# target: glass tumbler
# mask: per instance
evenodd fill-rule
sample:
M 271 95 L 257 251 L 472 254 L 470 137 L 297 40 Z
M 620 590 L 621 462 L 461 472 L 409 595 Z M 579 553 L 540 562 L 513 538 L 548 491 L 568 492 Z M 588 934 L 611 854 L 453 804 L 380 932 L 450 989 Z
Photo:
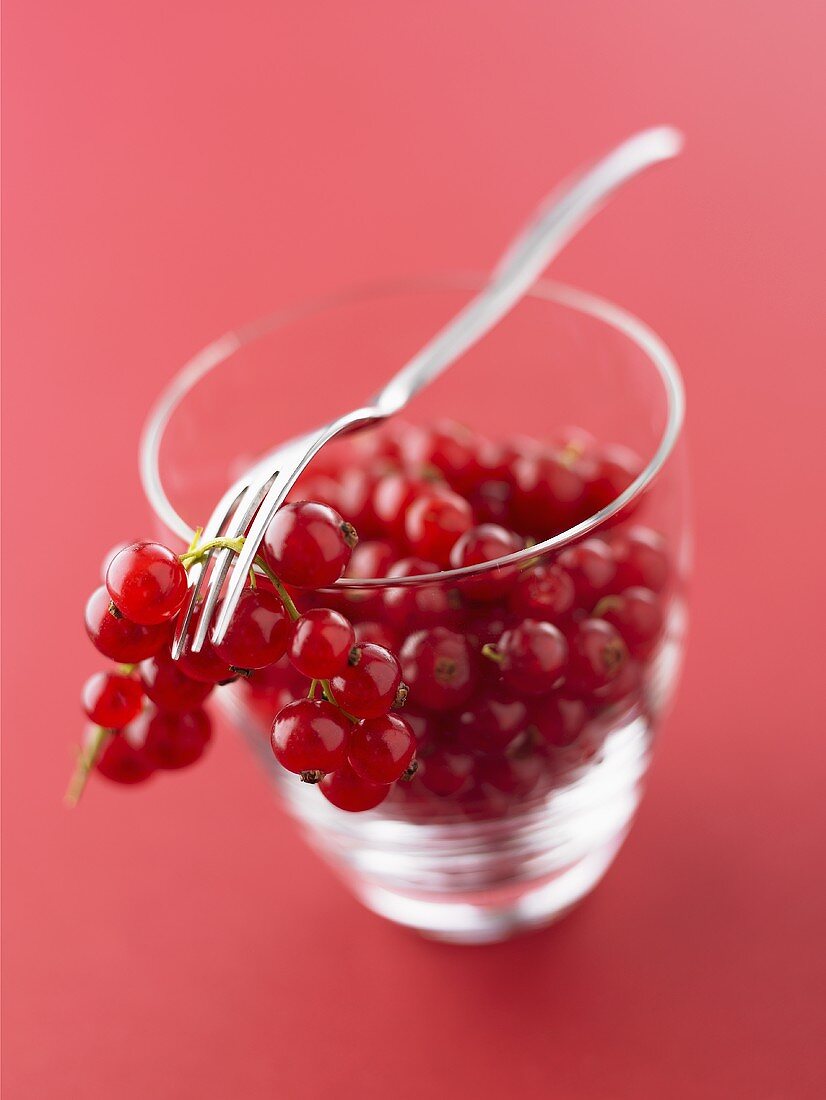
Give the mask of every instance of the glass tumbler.
M 469 426 L 498 454 L 499 468 L 475 473 L 483 482 L 463 486 L 479 521 L 507 517 L 529 535 L 524 548 L 490 563 L 396 577 L 346 577 L 314 601 L 346 612 L 365 639 L 392 645 L 411 684 L 406 712 L 417 738 L 419 771 L 371 811 L 348 814 L 279 766 L 269 746 L 273 715 L 296 688 L 289 669 L 277 666 L 221 689 L 215 697 L 256 754 L 310 843 L 370 910 L 434 938 L 461 943 L 495 941 L 558 919 L 594 888 L 613 860 L 633 820 L 657 730 L 676 690 L 686 625 L 685 589 L 689 560 L 686 475 L 681 433 L 684 403 L 680 374 L 667 348 L 643 323 L 610 303 L 566 286 L 541 282 L 498 327 L 412 402 L 397 433 L 363 433 L 321 451 L 293 496 L 335 503 L 368 539 L 390 538 L 369 502 L 377 484 L 401 463 L 398 438 L 420 440 L 446 416 Z M 479 277 L 452 276 L 366 286 L 288 309 L 229 333 L 205 348 L 177 374 L 149 417 L 141 448 L 142 478 L 160 537 L 185 543 L 232 481 L 278 444 L 326 422 L 375 391 L 464 304 L 483 282 Z M 498 641 L 526 619 L 553 624 L 570 653 L 568 673 L 549 691 L 505 681 Z M 553 455 L 550 474 L 537 475 L 547 454 Z

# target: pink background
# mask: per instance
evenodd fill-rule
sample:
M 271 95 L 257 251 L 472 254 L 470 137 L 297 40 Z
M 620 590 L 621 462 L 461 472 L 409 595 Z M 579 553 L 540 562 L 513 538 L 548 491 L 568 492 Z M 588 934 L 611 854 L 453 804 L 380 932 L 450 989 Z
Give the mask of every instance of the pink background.
M 826 408 L 823 327 L 826 9 L 817 0 L 535 3 L 186 3 L 8 0 L 4 5 L 4 783 L 5 1097 L 27 1098 L 417 1097 L 822 1097 L 826 1084 L 823 1048 L 826 920 L 823 680 L 823 425 Z M 647 319 L 673 346 L 687 377 L 698 547 L 692 643 L 679 703 L 661 745 L 636 829 L 599 891 L 557 929 L 489 949 L 452 949 L 423 942 L 364 913 L 300 842 L 247 755 L 225 735 L 200 769 L 131 793 L 96 784 L 77 814 L 59 804 L 80 722 L 77 687 L 98 662 L 82 636 L 81 607 L 107 546 L 145 525 L 134 460 L 139 426 L 153 396 L 188 354 L 229 326 L 305 295 L 371 276 L 484 266 L 549 183 L 633 129 L 659 120 L 682 125 L 690 141 L 682 163 L 639 182 L 597 220 L 558 262 L 558 276 L 614 298 Z

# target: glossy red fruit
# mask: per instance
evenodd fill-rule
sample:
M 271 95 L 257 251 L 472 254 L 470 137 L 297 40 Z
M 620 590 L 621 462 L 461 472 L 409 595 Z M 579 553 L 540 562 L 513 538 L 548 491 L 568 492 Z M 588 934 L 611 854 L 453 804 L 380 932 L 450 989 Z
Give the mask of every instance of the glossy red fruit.
M 555 453 L 544 453 L 537 455 L 523 455 L 516 459 L 510 472 L 512 488 L 511 509 L 513 524 L 519 531 L 539 539 L 544 539 L 565 530 L 582 519 L 587 510 L 585 484 L 577 470 Z
M 511 594 L 509 602 L 511 610 L 515 615 L 558 623 L 566 622 L 575 608 L 576 594 L 573 580 L 567 572 L 557 564 L 540 564 L 521 573 Z
M 110 781 L 124 785 L 135 785 L 148 779 L 154 771 L 154 767 L 142 748 L 134 747 L 121 732 L 110 737 L 99 755 L 95 765 L 97 772 Z
M 353 552 L 345 572 L 345 576 L 350 578 L 367 579 L 381 578 L 385 577 L 396 558 L 396 553 L 392 544 L 385 540 L 378 539 L 359 542 Z
M 453 611 L 451 591 L 442 583 L 428 583 L 423 582 L 412 585 L 389 587 L 382 590 L 383 614 L 395 629 L 406 632 L 443 622 L 452 617 Z M 434 563 L 415 558 L 404 558 L 394 564 L 388 571 L 388 578 L 398 578 L 430 575 L 440 572 L 439 567 Z
M 132 622 L 149 626 L 167 622 L 177 614 L 186 598 L 187 588 L 186 570 L 173 551 L 156 542 L 142 541 L 127 546 L 113 557 L 106 571 L 106 586 L 110 598 L 120 612 Z
M 244 589 L 221 644 L 214 645 L 216 654 L 232 668 L 245 670 L 265 667 L 279 660 L 286 652 L 290 636 L 291 624 L 282 602 L 277 593 L 263 584 Z
M 212 732 L 211 721 L 205 711 L 198 709 L 190 711 L 174 712 L 160 711 L 152 717 L 149 723 L 143 748 L 145 754 L 155 768 L 166 770 L 175 770 L 189 766 L 201 758 L 211 739 Z
M 438 749 L 420 761 L 416 779 L 425 789 L 438 796 L 445 798 L 455 796 L 471 787 L 474 768 L 474 757 L 468 753 L 457 752 L 445 749 Z
M 665 539 L 658 533 L 648 528 L 640 526 L 634 526 L 617 533 L 612 541 L 612 549 L 617 568 L 617 586 L 620 590 L 632 587 L 644 587 L 656 593 L 662 592 L 668 584 L 670 569 L 669 559 Z
M 445 627 L 435 627 L 412 634 L 403 645 L 400 655 L 404 680 L 408 687 L 412 704 L 430 710 L 452 710 L 464 705 L 473 693 L 479 680 L 477 661 L 466 637 Z
M 326 775 L 319 784 L 319 788 L 324 797 L 333 805 L 348 812 L 360 812 L 373 809 L 384 801 L 391 789 L 390 785 L 377 785 L 365 781 L 347 765 L 338 770 Z
M 197 653 L 191 652 L 191 640 L 194 636 L 203 610 L 203 603 L 193 613 L 187 633 L 184 648 L 178 662 L 181 671 L 187 676 L 200 682 L 216 685 L 229 682 L 236 678 L 236 674 L 226 661 L 217 653 L 209 636 L 205 640 L 201 649 Z
M 597 450 L 594 466 L 586 490 L 589 514 L 593 514 L 610 504 L 637 478 L 644 468 L 644 464 L 637 454 L 624 446 L 608 445 Z
M 380 478 L 376 484 L 373 493 L 371 505 L 375 527 L 383 536 L 399 542 L 404 540 L 405 519 L 407 511 L 415 498 L 427 488 L 427 482 L 404 473 L 390 473 Z
M 291 662 L 297 671 L 312 679 L 328 679 L 335 675 L 346 665 L 348 656 L 355 642 L 355 633 L 352 623 L 340 613 L 328 608 L 315 608 L 306 612 L 292 624 L 288 653 Z
M 472 527 L 474 520 L 471 506 L 465 499 L 446 487 L 435 485 L 422 491 L 407 508 L 404 519 L 404 529 L 405 539 L 413 554 L 441 565 L 446 565 L 449 561 L 451 551 L 459 536 Z
M 495 524 L 482 524 L 468 530 L 460 536 L 450 552 L 450 565 L 453 569 L 475 566 L 515 553 L 523 548 L 524 540 L 515 533 Z M 504 597 L 515 585 L 519 577 L 519 566 L 511 565 L 484 572 L 476 577 L 463 578 L 459 583 L 462 596 L 483 602 L 495 601 Z
M 283 582 L 301 588 L 322 588 L 334 584 L 344 572 L 357 541 L 356 530 L 329 506 L 310 501 L 302 501 L 283 506 L 278 510 L 268 526 L 262 545 L 262 553 L 270 566 Z
M 299 699 L 282 708 L 275 717 L 271 735 L 271 747 L 276 758 L 283 767 L 297 774 L 329 773 L 345 764 L 351 724 L 338 708 L 323 700 Z
M 151 626 L 138 624 L 123 617 L 117 617 L 110 612 L 111 599 L 106 588 L 101 586 L 90 597 L 85 608 L 85 626 L 90 639 L 99 652 L 112 660 L 123 663 L 133 664 L 153 655 L 166 645 L 170 636 L 170 626 L 166 623 Z
M 412 464 L 436 469 L 443 475 L 453 488 L 462 493 L 470 492 L 480 481 L 484 467 L 481 453 L 488 444 L 483 438 L 466 426 L 454 421 L 444 420 L 427 430 L 420 433 L 415 445 L 408 444 L 404 457 Z
M 595 617 L 604 619 L 618 630 L 632 656 L 643 659 L 651 655 L 662 635 L 664 626 L 664 616 L 660 602 L 655 594 L 646 588 L 632 587 L 615 596 L 607 596 L 597 604 L 594 613 Z
M 569 658 L 566 694 L 573 692 L 586 698 L 593 697 L 597 698 L 606 691 L 628 661 L 628 650 L 620 634 L 613 626 L 602 619 L 588 618 L 573 627 L 568 636 L 569 648 Z
M 369 643 L 359 643 L 352 649 L 345 669 L 331 680 L 331 687 L 336 701 L 343 710 L 357 718 L 376 718 L 386 714 L 396 699 L 401 683 L 401 672 L 398 660 L 392 653 L 380 646 Z
M 526 619 L 504 633 L 495 647 L 503 680 L 508 687 L 515 692 L 536 695 L 548 693 L 561 684 L 565 676 L 568 658 L 568 647 L 564 635 L 550 622 Z
M 410 766 L 416 751 L 417 743 L 413 730 L 404 718 L 390 713 L 379 718 L 364 720 L 358 723 L 352 731 L 348 752 L 348 759 L 351 767 L 362 779 L 375 784 L 388 784 L 400 779 Z
M 491 787 L 495 790 L 512 797 L 524 797 L 534 790 L 546 768 L 546 762 L 540 754 L 529 749 L 513 754 L 483 757 L 476 764 L 476 777 L 482 788 Z
M 212 691 L 213 687 L 212 683 L 194 680 L 183 672 L 179 662 L 173 661 L 168 652 L 161 652 L 141 663 L 139 667 L 139 672 L 144 691 L 150 700 L 163 710 L 172 711 L 186 711 L 198 709 Z
M 133 677 L 111 672 L 99 672 L 92 675 L 86 682 L 82 690 L 82 708 L 92 722 L 107 729 L 118 730 L 123 728 L 139 714 L 142 708 L 143 694 L 140 684 Z
M 616 576 L 616 566 L 611 547 L 600 538 L 591 537 L 568 547 L 559 554 L 558 565 L 565 570 L 573 582 L 577 601 L 581 607 L 591 610 L 596 602 L 611 589 Z
M 488 480 L 481 483 L 467 498 L 472 508 L 474 516 L 479 523 L 491 523 L 506 527 L 509 521 L 511 489 L 509 484 L 505 480 L 499 481 Z
M 455 726 L 457 742 L 464 750 L 488 753 L 502 753 L 526 730 L 528 723 L 528 707 L 525 701 L 515 697 L 500 685 L 496 685 L 488 691 L 473 698 L 457 717 Z
M 536 700 L 531 708 L 530 722 L 547 746 L 555 748 L 563 747 L 573 743 L 581 734 L 589 718 L 588 708 L 581 700 L 564 698 L 554 694 Z
M 398 639 L 394 630 L 386 623 L 369 620 L 355 624 L 355 643 L 371 642 L 393 652 L 397 649 Z

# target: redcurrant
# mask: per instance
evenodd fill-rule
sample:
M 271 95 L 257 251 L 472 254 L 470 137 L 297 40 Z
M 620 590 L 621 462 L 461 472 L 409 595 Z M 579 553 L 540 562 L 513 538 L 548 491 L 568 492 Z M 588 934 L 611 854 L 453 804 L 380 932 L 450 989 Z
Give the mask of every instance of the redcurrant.
M 149 722 L 143 751 L 155 768 L 173 770 L 186 767 L 196 762 L 203 754 L 211 739 L 212 730 L 209 716 L 201 708 L 196 710 L 176 712 L 158 711 Z
M 354 528 L 329 506 L 309 501 L 302 501 L 285 505 L 278 510 L 268 526 L 262 545 L 262 551 L 270 566 L 283 582 L 301 588 L 322 588 L 334 584 L 344 572 L 358 539 Z
M 527 619 L 504 632 L 495 648 L 497 659 L 505 684 L 513 690 L 531 695 L 547 693 L 560 685 L 565 675 L 568 657 L 568 647 L 564 636 L 552 623 Z
M 166 622 L 177 614 L 186 598 L 187 586 L 186 570 L 173 551 L 156 542 L 142 541 L 127 546 L 113 557 L 106 571 L 106 585 L 110 598 L 120 612 L 132 622 L 150 626 Z
M 141 663 L 139 669 L 143 689 L 150 700 L 163 710 L 172 711 L 186 711 L 198 709 L 213 689 L 212 683 L 192 679 L 183 672 L 180 662 L 173 661 L 168 652 L 161 652 Z
M 154 625 L 141 625 L 110 611 L 111 600 L 107 589 L 101 585 L 90 597 L 85 608 L 85 623 L 88 636 L 100 653 L 114 661 L 133 664 L 155 654 L 168 642 L 171 627 L 165 623 Z
M 312 679 L 329 679 L 342 669 L 355 642 L 355 631 L 350 621 L 338 612 L 327 608 L 315 608 L 306 612 L 293 623 L 289 646 L 289 658 L 295 668 L 304 675 Z
M 97 725 L 114 730 L 121 729 L 134 719 L 141 712 L 143 694 L 141 686 L 133 677 L 110 672 L 99 672 L 92 675 L 86 682 L 82 691 L 82 706 L 90 720 Z
M 362 812 L 376 807 L 384 801 L 391 789 L 390 785 L 378 785 L 367 782 L 355 773 L 350 767 L 346 765 L 336 771 L 325 775 L 319 784 L 320 791 L 330 803 L 343 810 L 351 812 Z
M 392 653 L 380 646 L 370 643 L 358 643 L 351 651 L 345 668 L 331 680 L 331 688 L 336 701 L 343 710 L 357 718 L 376 718 L 386 714 L 396 699 L 401 683 L 401 672 L 398 661 Z
M 404 643 L 400 656 L 404 679 L 410 691 L 411 702 L 429 710 L 449 710 L 462 706 L 474 692 L 478 679 L 477 663 L 466 637 L 443 627 L 436 627 L 412 634 Z
M 326 701 L 321 700 L 299 699 L 282 708 L 276 716 L 271 733 L 271 747 L 276 758 L 287 770 L 317 780 L 323 774 L 334 771 L 345 763 L 350 731 L 350 723 L 337 707 Z
M 523 540 L 513 532 L 494 524 L 483 524 L 465 531 L 455 543 L 450 554 L 450 564 L 453 569 L 480 565 L 514 553 L 523 548 Z M 488 570 L 475 577 L 462 578 L 460 585 L 462 594 L 471 599 L 485 602 L 498 600 L 505 596 L 516 583 L 519 576 L 518 566 L 511 565 Z
M 408 770 L 416 750 L 416 739 L 412 729 L 405 719 L 393 714 L 387 714 L 382 717 L 360 721 L 353 730 L 348 751 L 348 759 L 351 767 L 362 779 L 375 784 L 385 784 L 395 782 Z

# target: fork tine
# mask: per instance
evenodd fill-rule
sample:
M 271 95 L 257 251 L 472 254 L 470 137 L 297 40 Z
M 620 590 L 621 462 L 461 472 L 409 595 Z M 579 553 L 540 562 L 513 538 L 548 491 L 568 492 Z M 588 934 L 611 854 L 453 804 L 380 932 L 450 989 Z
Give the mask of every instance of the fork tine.
M 227 548 L 215 552 L 214 565 L 209 578 L 207 595 L 191 645 L 192 652 L 199 652 L 205 642 L 225 578 L 235 555 Z M 268 476 L 251 483 L 238 502 L 231 521 L 225 532 L 226 537 L 233 538 L 243 534 L 258 509 L 277 473 L 268 472 Z
M 178 660 L 183 652 L 189 627 L 194 613 L 212 555 L 210 552 L 207 556 L 189 567 L 189 597 L 184 611 L 179 615 L 171 650 L 172 660 Z M 243 491 L 236 484 L 225 493 L 212 513 L 201 535 L 201 540 L 205 542 L 220 535 Z

